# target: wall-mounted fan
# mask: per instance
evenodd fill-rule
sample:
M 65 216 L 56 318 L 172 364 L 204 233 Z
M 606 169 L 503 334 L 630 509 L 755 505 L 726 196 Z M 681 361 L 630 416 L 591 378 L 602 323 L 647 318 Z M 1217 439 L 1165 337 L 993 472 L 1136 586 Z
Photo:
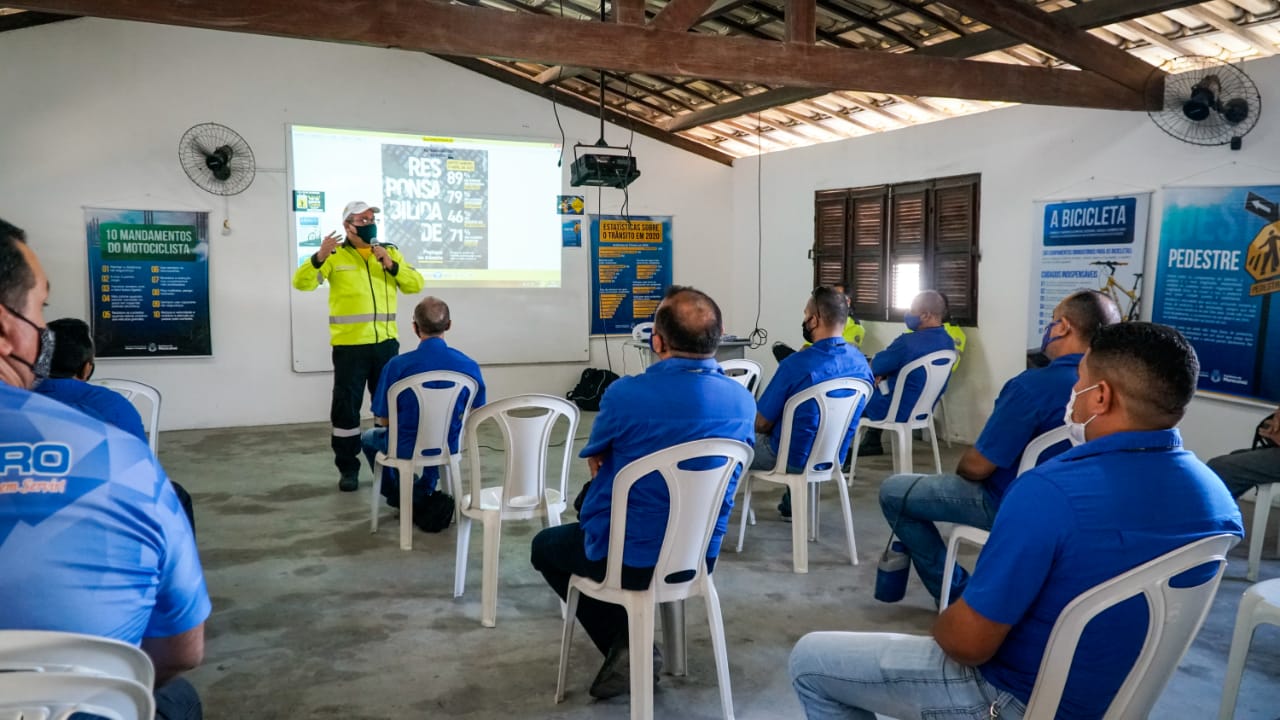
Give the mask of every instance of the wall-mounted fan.
M 226 126 L 215 123 L 204 123 L 192 127 L 185 132 L 180 140 L 178 149 L 180 162 L 188 177 L 198 186 L 210 193 L 227 196 L 237 194 L 245 190 L 253 182 L 256 172 L 255 160 L 251 148 L 240 135 Z
M 1214 58 L 1202 56 L 1183 56 L 1166 61 L 1159 69 L 1165 72 L 1161 108 L 1148 111 L 1154 123 L 1171 136 L 1188 143 L 1208 146 L 1230 144 L 1233 150 L 1240 150 L 1242 137 L 1254 128 L 1261 114 L 1261 98 L 1255 82 L 1238 67 Z M 1160 76 L 1153 74 L 1153 80 Z

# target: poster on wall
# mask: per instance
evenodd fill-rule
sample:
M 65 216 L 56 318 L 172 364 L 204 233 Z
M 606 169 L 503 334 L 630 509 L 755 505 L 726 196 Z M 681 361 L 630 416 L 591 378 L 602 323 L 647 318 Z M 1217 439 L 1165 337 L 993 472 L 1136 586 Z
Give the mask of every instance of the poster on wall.
M 1116 303 L 1123 317 L 1130 320 L 1138 319 L 1143 294 L 1143 273 L 1150 202 L 1150 192 L 1130 195 L 1062 201 L 1040 201 L 1036 203 L 1035 241 L 1033 247 L 1029 325 L 1027 330 L 1028 348 L 1039 348 L 1044 328 L 1051 322 L 1053 310 L 1064 297 L 1079 289 L 1097 289 L 1109 295 Z
M 211 356 L 208 254 L 208 212 L 85 208 L 85 219 L 89 276 L 90 318 L 98 358 L 200 356 Z
M 590 227 L 592 291 L 592 334 L 629 334 L 634 324 L 652 320 L 663 294 L 672 281 L 672 216 L 597 216 L 592 219 Z
M 1280 289 L 1280 185 L 1235 187 L 1166 187 L 1152 320 L 1178 328 L 1195 347 L 1200 363 L 1199 390 L 1276 403 L 1280 398 L 1280 308 L 1273 307 L 1273 298 Z

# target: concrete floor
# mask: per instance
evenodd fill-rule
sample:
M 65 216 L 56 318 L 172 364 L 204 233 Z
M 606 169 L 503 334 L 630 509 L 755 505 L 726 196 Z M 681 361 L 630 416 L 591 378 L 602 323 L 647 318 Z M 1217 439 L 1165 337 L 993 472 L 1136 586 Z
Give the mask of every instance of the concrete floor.
M 452 598 L 456 528 L 434 535 L 416 531 L 413 551 L 398 549 L 395 512 L 385 509 L 379 534 L 368 532 L 368 471 L 358 493 L 338 493 L 324 424 L 163 433 L 159 453 L 167 472 L 191 491 L 196 503 L 198 539 L 215 611 L 208 622 L 206 664 L 188 676 L 202 693 L 209 718 L 598 718 L 628 718 L 627 697 L 599 703 L 585 693 L 601 659 L 582 632 L 576 632 L 568 695 L 562 705 L 553 703 L 561 625 L 558 602 L 528 562 L 529 541 L 538 528 L 534 523 L 512 523 L 503 529 L 497 628 L 479 625 L 481 533 L 474 527 L 466 596 Z M 760 493 L 753 502 L 760 518 L 739 555 L 728 541 L 715 575 L 724 613 L 736 714 L 742 720 L 802 717 L 784 669 L 793 643 L 807 631 L 836 629 L 926 633 L 935 614 L 932 602 L 914 577 L 905 600 L 891 606 L 872 599 L 876 558 L 889 533 L 876 504 L 876 489 L 890 468 L 887 457 L 861 461 L 852 492 L 860 565 L 848 564 L 834 491 L 824 494 L 822 539 L 810 548 L 810 574 L 790 573 L 790 527 L 776 519 L 777 491 Z M 1209 619 L 1151 717 L 1180 719 L 1215 718 L 1236 609 L 1245 583 L 1244 544 L 1237 547 Z M 689 676 L 663 677 L 655 695 L 657 717 L 719 719 L 720 709 L 704 611 L 697 600 L 689 608 Z M 1260 628 L 1249 658 L 1237 719 L 1272 720 L 1280 714 L 1280 628 Z M 1272 540 L 1261 576 L 1280 577 Z M 573 463 L 570 498 L 586 478 L 585 462 Z M 916 468 L 931 465 L 926 444 L 916 443 Z M 944 451 L 944 468 L 953 467 L 962 447 Z M 587 413 L 577 434 L 584 439 L 594 413 Z

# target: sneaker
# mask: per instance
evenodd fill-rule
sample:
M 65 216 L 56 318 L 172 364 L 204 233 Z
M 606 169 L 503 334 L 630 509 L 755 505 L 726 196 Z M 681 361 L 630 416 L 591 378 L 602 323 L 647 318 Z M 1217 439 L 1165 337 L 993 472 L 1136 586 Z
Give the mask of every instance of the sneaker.
M 777 507 L 779 513 L 783 522 L 791 522 L 792 518 L 791 503 L 791 498 L 789 488 L 784 494 Z
M 359 486 L 358 473 L 352 473 L 348 474 L 343 474 L 340 479 L 338 485 L 339 490 L 343 492 L 353 492 L 358 490 Z

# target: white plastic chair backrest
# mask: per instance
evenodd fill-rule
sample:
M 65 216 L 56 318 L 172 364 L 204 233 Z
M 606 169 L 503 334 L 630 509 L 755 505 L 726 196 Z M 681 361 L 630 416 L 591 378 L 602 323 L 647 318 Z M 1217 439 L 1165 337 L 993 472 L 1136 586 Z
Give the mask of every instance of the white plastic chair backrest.
M 113 720 L 153 720 L 155 705 L 151 690 L 129 679 L 77 673 L 14 672 L 0 674 L 0 718 L 24 720 L 65 720 L 76 713 L 88 713 Z
M 1092 619 L 1107 609 L 1137 595 L 1145 596 L 1149 614 L 1146 638 L 1137 660 L 1104 716 L 1104 720 L 1145 720 L 1189 646 L 1208 613 L 1225 568 L 1226 553 L 1240 540 L 1236 535 L 1222 534 L 1195 541 L 1085 591 L 1066 606 L 1053 626 L 1023 720 L 1051 720 L 1055 717 L 1081 634 Z M 1174 588 L 1169 581 L 1181 573 L 1214 561 L 1219 565 L 1212 578 L 1192 587 Z
M 804 470 L 812 481 L 828 480 L 839 463 L 837 455 L 849 428 L 859 419 L 854 416 L 860 405 L 865 406 L 865 401 L 872 391 L 869 382 L 853 378 L 836 378 L 819 383 L 789 397 L 784 405 L 777 458 L 772 473 L 785 474 L 787 470 L 795 411 L 809 400 L 817 401 L 819 413 L 818 425 Z
M 646 321 L 633 326 L 632 331 L 633 340 L 642 343 L 648 343 L 653 332 L 654 322 L 650 321 Z
M 719 362 L 720 366 L 725 375 L 741 384 L 749 390 L 755 390 L 758 380 L 762 373 L 762 369 L 759 363 L 748 359 L 729 359 Z
M 1035 438 L 1025 447 L 1017 474 L 1019 476 L 1040 464 L 1040 458 L 1043 453 L 1062 442 L 1072 440 L 1067 425 L 1062 425 L 1043 433 Z M 1071 442 L 1072 446 L 1076 444 Z
M 611 523 L 606 575 L 602 585 L 615 591 L 621 590 L 622 566 L 626 532 L 627 510 L 630 490 L 635 482 L 655 471 L 661 474 L 668 488 L 670 503 L 666 529 L 650 587 L 657 603 L 685 599 L 702 584 L 698 582 L 706 575 L 705 556 L 722 506 L 725 501 L 727 487 L 735 472 L 748 467 L 753 453 L 750 445 L 734 440 L 712 438 L 683 443 L 642 457 L 621 468 L 615 476 L 612 490 Z M 723 463 L 709 470 L 694 470 L 681 467 L 687 460 L 723 458 Z
M 470 503 L 479 506 L 482 483 L 478 428 L 487 421 L 495 422 L 503 435 L 505 451 L 505 468 L 502 497 L 504 508 L 526 510 L 534 508 L 542 502 L 547 485 L 547 468 L 553 431 L 561 417 L 567 418 L 559 478 L 555 486 L 564 498 L 579 413 L 575 405 L 560 397 L 537 394 L 526 394 L 495 401 L 471 413 L 466 422 L 464 435 L 468 450 L 471 479 Z
M 957 357 L 955 350 L 940 350 L 923 356 L 906 364 L 898 371 L 893 393 L 886 417 L 888 422 L 896 422 L 905 391 L 907 378 L 915 371 L 922 369 L 926 374 L 926 381 L 909 414 L 907 422 L 923 421 L 929 417 L 941 394 L 950 375 L 950 370 Z
M 158 446 L 158 422 L 160 413 L 161 395 L 158 389 L 143 383 L 129 380 L 109 378 L 91 379 L 91 384 L 101 386 L 112 390 L 125 397 L 139 412 L 147 432 L 148 443 L 153 453 L 156 453 Z
M 154 685 L 154 669 L 149 656 L 137 646 L 104 637 L 74 633 L 48 631 L 9 630 L 0 632 L 0 673 L 24 671 L 86 673 L 133 680 L 148 688 Z
M 399 436 L 398 399 L 403 392 L 411 392 L 416 396 L 419 411 L 413 460 L 419 464 L 426 466 L 447 464 L 450 460 L 449 435 L 458 399 L 463 389 L 469 390 L 467 401 L 460 414 L 463 428 L 477 392 L 477 382 L 468 375 L 450 371 L 430 371 L 412 375 L 394 383 L 388 390 L 388 447 L 387 456 L 402 460 L 411 459 L 399 457 Z

